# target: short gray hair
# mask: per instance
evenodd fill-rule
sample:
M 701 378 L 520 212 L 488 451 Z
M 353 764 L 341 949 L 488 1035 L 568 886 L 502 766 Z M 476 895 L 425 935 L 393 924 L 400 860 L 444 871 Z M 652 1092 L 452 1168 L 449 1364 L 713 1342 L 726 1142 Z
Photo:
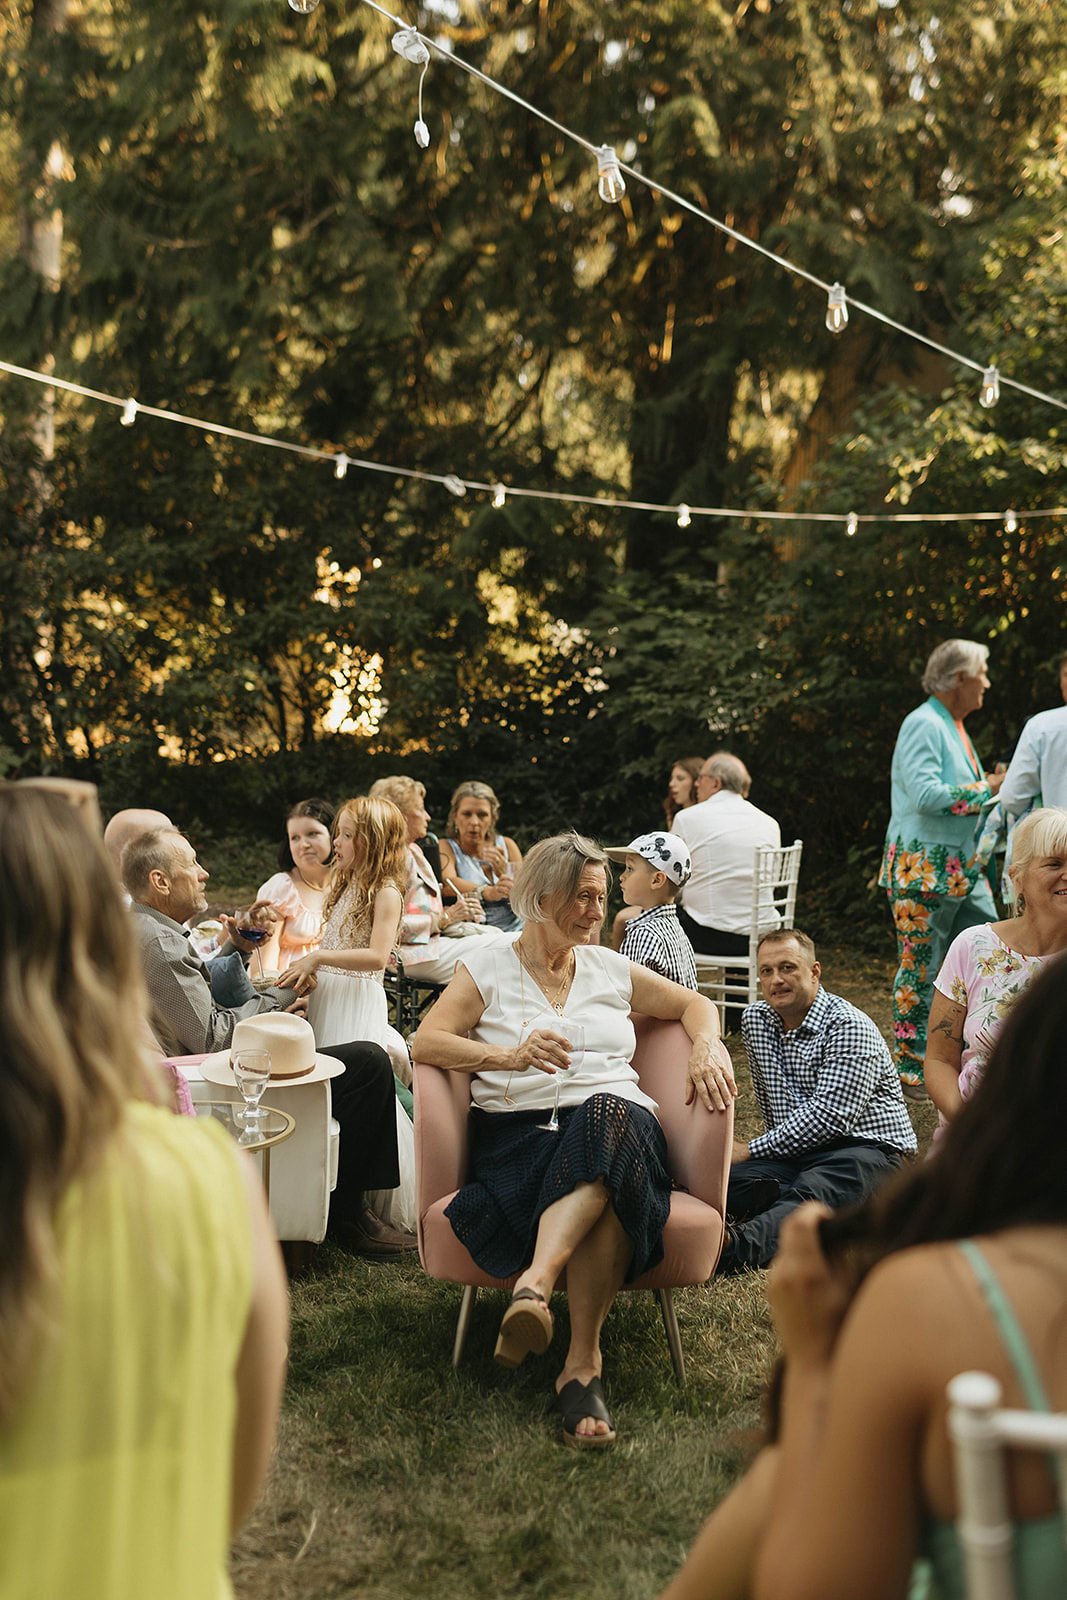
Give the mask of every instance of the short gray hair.
M 1018 894 L 1019 879 L 1036 857 L 1067 853 L 1067 809 L 1059 807 L 1043 807 L 1030 813 L 1020 821 L 1011 834 L 1011 863 L 1008 869 L 1008 874 Z
M 737 757 L 727 752 L 720 752 L 711 756 L 705 764 L 702 776 L 717 779 L 724 790 L 744 795 L 750 786 L 751 782 L 750 776 L 743 762 Z
M 124 885 L 133 900 L 137 900 L 148 890 L 150 873 L 161 870 L 169 875 L 174 871 L 175 841 L 185 837 L 178 830 L 157 828 L 138 835 L 126 844 L 121 857 L 121 872 Z
M 517 870 L 509 899 L 513 912 L 525 921 L 542 924 L 553 920 L 554 913 L 575 898 L 583 869 L 589 866 L 603 867 L 609 886 L 611 881 L 610 865 L 606 854 L 596 842 L 573 831 L 539 841 L 527 854 Z
M 961 673 L 969 677 L 977 677 L 985 668 L 989 654 L 988 646 L 975 641 L 963 639 L 950 639 L 936 646 L 928 658 L 922 680 L 922 688 L 930 695 L 945 693 L 954 687 L 956 676 Z

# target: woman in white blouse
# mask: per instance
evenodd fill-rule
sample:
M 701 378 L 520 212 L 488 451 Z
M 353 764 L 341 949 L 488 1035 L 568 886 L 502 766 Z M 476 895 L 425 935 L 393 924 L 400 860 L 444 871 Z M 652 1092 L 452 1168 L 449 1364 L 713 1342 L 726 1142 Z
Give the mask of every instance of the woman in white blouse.
M 472 1076 L 471 1179 L 447 1210 L 454 1231 L 478 1264 L 496 1277 L 519 1276 L 496 1343 L 496 1359 L 508 1367 L 547 1349 L 554 1330 L 549 1301 L 558 1275 L 566 1264 L 571 1343 L 555 1386 L 555 1407 L 562 1417 L 564 1441 L 581 1449 L 611 1445 L 616 1432 L 601 1391 L 600 1329 L 618 1289 L 662 1259 L 662 1231 L 669 1211 L 671 1182 L 656 1106 L 642 1090 L 631 1062 L 636 1042 L 630 1011 L 682 1022 L 692 1042 L 687 1099 L 698 1096 L 709 1112 L 724 1110 L 736 1093 L 730 1059 L 721 1041 L 713 1003 L 598 944 L 608 888 L 608 858 L 595 843 L 572 832 L 537 843 L 517 872 L 510 899 L 524 926 L 521 936 L 487 945 L 467 941 L 454 978 L 421 1025 L 413 1044 L 416 1059 Z M 558 1132 L 550 1126 L 558 1093 Z

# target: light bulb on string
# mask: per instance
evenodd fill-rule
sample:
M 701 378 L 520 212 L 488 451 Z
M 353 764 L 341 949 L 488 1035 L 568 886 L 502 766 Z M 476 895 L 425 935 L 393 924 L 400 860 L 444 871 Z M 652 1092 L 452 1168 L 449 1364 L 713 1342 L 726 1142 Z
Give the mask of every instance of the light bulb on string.
M 378 570 L 383 566 L 382 558 L 375 556 L 377 557 L 373 557 L 370 564 L 373 570 Z
M 347 473 L 349 463 L 349 459 L 345 453 L 341 453 L 335 459 L 335 464 L 334 475 L 337 480 L 343 480 Z
M 502 484 L 498 484 L 493 488 L 492 500 L 492 504 L 495 509 L 501 509 L 505 506 L 506 500 L 506 489 Z
M 459 477 L 454 474 L 448 474 L 442 480 L 443 486 L 454 496 L 458 498 L 464 497 L 467 491 L 466 484 Z
M 604 144 L 597 150 L 598 180 L 598 192 L 602 201 L 609 204 L 618 203 L 626 192 L 626 186 L 619 166 L 619 162 L 614 148 Z
M 413 129 L 416 142 L 421 149 L 426 149 L 430 141 L 429 129 L 423 118 L 423 105 L 422 100 L 423 84 L 430 58 L 429 50 L 416 30 L 411 28 L 402 28 L 392 35 L 391 44 L 394 51 L 412 64 L 422 67 L 418 85 L 418 116 Z
M 319 0 L 288 0 L 289 7 L 296 13 L 302 15 L 310 14 L 319 5 Z
M 132 397 L 127 399 L 123 407 L 120 419 L 121 425 L 125 427 L 132 427 L 135 423 L 138 410 L 138 402 Z
M 690 527 L 692 520 L 690 508 L 687 504 L 683 503 L 678 506 L 677 521 L 678 528 L 685 528 Z
M 996 405 L 999 399 L 1000 392 L 999 371 L 995 366 L 990 366 L 983 370 L 979 398 L 979 404 L 986 409 L 991 409 Z
M 857 514 L 854 512 L 850 512 L 847 518 L 845 532 L 848 537 L 854 537 L 858 530 L 859 523 Z
M 1013 509 L 1008 509 L 1004 515 L 1004 530 L 1006 534 L 1011 535 L 1017 531 L 1018 525 L 1018 519 L 1016 513 Z
M 843 286 L 839 282 L 835 282 L 829 290 L 827 307 L 825 319 L 825 325 L 830 332 L 835 334 L 843 331 L 848 322 L 848 312 L 845 291 Z

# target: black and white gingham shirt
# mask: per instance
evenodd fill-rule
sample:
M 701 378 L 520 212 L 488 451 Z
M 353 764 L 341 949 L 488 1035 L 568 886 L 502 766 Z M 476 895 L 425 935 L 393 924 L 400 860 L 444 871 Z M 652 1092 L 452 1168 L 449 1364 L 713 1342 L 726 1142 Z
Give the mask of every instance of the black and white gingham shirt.
M 908 1153 L 918 1147 L 889 1051 L 873 1021 L 856 1007 L 821 988 L 800 1027 L 787 1032 L 776 1012 L 763 1000 L 748 1006 L 743 1013 L 742 1032 L 752 1080 L 767 1131 L 750 1141 L 750 1156 L 790 1159 L 845 1140 L 869 1141 Z
M 692 990 L 697 990 L 697 977 L 692 946 L 679 922 L 674 904 L 670 903 L 653 908 L 630 920 L 627 924 L 620 952 L 626 958 Z

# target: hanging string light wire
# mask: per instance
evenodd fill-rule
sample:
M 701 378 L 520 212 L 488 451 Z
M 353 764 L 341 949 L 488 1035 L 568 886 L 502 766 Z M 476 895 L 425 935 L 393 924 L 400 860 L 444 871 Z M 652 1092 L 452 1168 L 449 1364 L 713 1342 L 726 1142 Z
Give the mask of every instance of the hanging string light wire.
M 249 444 L 281 450 L 301 457 L 333 463 L 335 478 L 345 478 L 349 468 L 440 485 L 458 499 L 470 491 L 487 496 L 495 506 L 503 504 L 504 498 L 523 498 L 547 502 L 589 506 L 608 511 L 643 511 L 669 514 L 686 527 L 696 517 L 773 522 L 842 524 L 842 512 L 782 511 L 759 508 L 704 506 L 642 501 L 566 491 L 508 485 L 506 489 L 496 480 L 484 480 L 385 463 L 348 454 L 344 451 L 304 445 L 138 401 L 132 397 L 116 395 L 0 359 L 2 372 L 118 408 L 121 422 L 125 416 L 152 417 Z M 965 512 L 853 513 L 858 524 L 914 523 L 1005 522 L 1004 510 Z M 1067 505 L 1012 512 L 1016 521 L 1067 516 Z M 682 521 L 682 513 L 688 514 L 690 522 Z
M 827 281 L 734 228 L 670 188 L 620 160 L 616 160 L 616 170 L 680 208 L 699 218 L 742 246 L 759 254 L 791 274 L 816 286 L 827 296 L 841 285 Z M 415 34 L 428 47 L 491 90 L 514 103 L 573 143 L 586 150 L 596 161 L 603 146 L 588 139 L 554 119 L 517 93 L 464 60 L 450 49 L 415 29 L 376 0 L 359 0 L 363 4 L 400 28 Z M 877 307 L 848 294 L 836 301 L 847 321 L 847 307 L 851 307 L 903 335 L 982 375 L 990 371 L 990 362 L 973 359 L 892 318 Z M 1046 393 L 999 372 L 999 384 L 1066 411 L 1067 400 Z

